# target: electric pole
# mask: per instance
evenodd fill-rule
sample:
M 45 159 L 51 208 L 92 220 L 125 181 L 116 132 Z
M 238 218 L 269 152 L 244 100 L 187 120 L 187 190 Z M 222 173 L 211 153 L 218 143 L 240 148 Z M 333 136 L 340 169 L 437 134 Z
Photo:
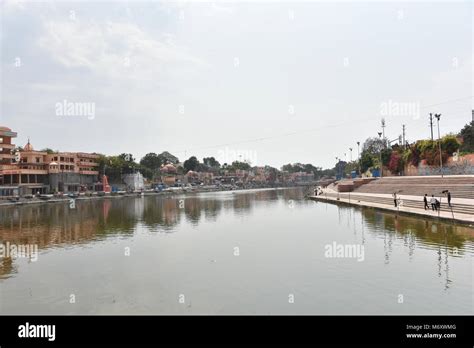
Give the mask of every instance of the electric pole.
M 386 147 L 385 138 L 385 127 L 386 125 L 385 120 L 383 117 L 381 120 L 382 133 L 383 135 L 384 147 Z
M 431 137 L 431 141 L 433 141 L 433 116 L 431 112 L 430 115 L 430 121 Z
M 360 143 L 361 142 L 357 141 L 358 151 L 358 156 L 357 154 L 358 158 L 358 164 L 359 174 L 361 174 L 360 171 Z
M 402 125 L 403 133 L 402 144 L 405 148 L 406 145 L 405 138 L 405 126 L 404 124 Z
M 440 161 L 440 169 L 441 177 L 443 177 L 443 173 L 442 156 L 441 140 L 440 133 L 440 127 L 439 125 L 441 114 L 435 114 L 436 119 L 437 117 L 438 131 L 438 141 L 439 145 Z

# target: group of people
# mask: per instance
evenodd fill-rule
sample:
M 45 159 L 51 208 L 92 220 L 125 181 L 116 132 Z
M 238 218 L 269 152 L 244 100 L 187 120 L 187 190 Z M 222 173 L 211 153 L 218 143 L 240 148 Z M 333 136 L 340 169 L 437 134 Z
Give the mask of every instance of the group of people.
M 314 191 L 314 195 L 319 196 L 317 195 L 321 195 L 323 194 L 323 190 L 322 190 L 321 186 L 318 186 Z
M 428 202 L 428 196 L 426 193 L 424 196 L 424 208 L 425 210 L 429 210 L 431 204 L 431 208 L 433 211 L 437 211 L 441 208 L 441 204 L 439 200 L 438 200 L 433 193 Z M 449 208 L 450 207 L 452 207 L 451 202 L 451 194 L 448 189 L 442 192 L 442 193 L 446 194 Z M 394 206 L 397 207 L 400 205 L 400 201 L 398 197 L 396 191 L 393 195 Z
M 440 201 L 434 197 L 434 195 L 433 193 L 429 201 L 429 202 L 433 211 L 438 211 L 436 210 L 440 209 L 441 205 Z M 443 193 L 447 195 L 448 206 L 451 207 L 452 207 L 451 202 L 451 193 L 447 190 L 443 191 Z M 426 193 L 424 196 L 424 209 L 429 211 L 428 196 Z

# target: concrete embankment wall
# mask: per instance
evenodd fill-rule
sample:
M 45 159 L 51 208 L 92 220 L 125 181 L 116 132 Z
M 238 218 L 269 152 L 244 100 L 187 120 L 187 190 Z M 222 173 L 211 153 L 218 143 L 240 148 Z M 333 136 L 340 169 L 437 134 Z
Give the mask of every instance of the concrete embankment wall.
M 421 202 L 415 201 L 419 208 L 415 207 L 407 201 L 404 205 L 396 207 L 393 204 L 393 200 L 389 197 L 372 197 L 362 198 L 359 196 L 352 194 L 344 194 L 333 194 L 329 195 L 325 194 L 318 196 L 311 196 L 310 199 L 317 201 L 333 204 L 344 205 L 356 207 L 360 207 L 373 209 L 377 209 L 401 215 L 407 215 L 423 217 L 423 218 L 441 220 L 447 222 L 467 225 L 474 228 L 474 214 L 471 212 L 474 211 L 474 199 L 472 205 L 468 204 L 459 205 L 460 208 L 455 211 L 450 209 L 445 205 L 443 205 L 440 211 L 424 210 Z M 362 200 L 367 198 L 367 201 Z

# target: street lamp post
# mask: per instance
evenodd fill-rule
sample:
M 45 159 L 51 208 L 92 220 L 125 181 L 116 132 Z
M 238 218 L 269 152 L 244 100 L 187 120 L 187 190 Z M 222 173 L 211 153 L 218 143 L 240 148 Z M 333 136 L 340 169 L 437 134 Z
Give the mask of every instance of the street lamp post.
M 381 123 L 383 137 L 384 147 L 385 149 L 386 147 L 385 129 L 386 125 L 385 118 L 382 118 Z
M 350 148 L 349 147 L 350 153 L 350 162 L 352 162 L 352 150 L 354 149 Z
M 357 141 L 358 150 L 358 154 L 357 156 L 358 160 L 358 164 L 359 174 L 361 174 L 360 171 L 360 143 L 361 142 Z
M 382 152 L 383 148 L 381 148 L 380 151 L 380 175 L 381 179 L 383 175 L 383 169 L 382 156 Z M 382 137 L 383 132 L 382 134 L 382 132 L 378 132 L 379 138 L 381 139 Z
M 433 116 L 435 116 L 437 120 L 438 130 L 438 141 L 439 145 L 440 161 L 440 167 L 441 177 L 443 177 L 443 173 L 442 156 L 441 144 L 440 131 L 440 123 L 439 125 L 441 114 L 436 114 Z

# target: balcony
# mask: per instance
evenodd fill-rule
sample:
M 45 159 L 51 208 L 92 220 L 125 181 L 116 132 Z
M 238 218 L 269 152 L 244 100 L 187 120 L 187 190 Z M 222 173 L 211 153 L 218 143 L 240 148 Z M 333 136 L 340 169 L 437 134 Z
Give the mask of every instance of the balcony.
M 15 145 L 13 144 L 0 143 L 0 149 L 14 149 L 15 147 Z
M 44 175 L 48 174 L 48 171 L 44 169 L 32 169 L 20 168 L 19 166 L 15 165 L 0 165 L 0 174 L 7 175 L 27 174 L 31 174 Z
M 80 166 L 99 166 L 99 163 L 95 162 L 82 161 L 82 160 L 78 162 Z
M 18 165 L 21 166 L 47 166 L 47 163 L 41 162 L 19 162 Z
M 27 169 L 23 168 L 21 169 L 20 170 L 21 174 L 31 174 L 44 175 L 48 174 L 48 171 L 44 169 Z
M 0 171 L 5 170 L 14 170 L 18 169 L 18 166 L 16 165 L 6 164 L 8 165 L 0 165 Z
M 83 158 L 91 159 L 95 159 L 96 160 L 100 158 L 100 156 L 96 154 L 91 154 L 85 153 L 79 152 L 81 153 L 77 153 L 77 157 L 81 160 Z
M 99 173 L 98 171 L 88 170 L 83 170 L 79 171 L 80 174 L 85 175 L 98 175 Z
M 0 160 L 3 159 L 15 159 L 15 155 L 11 154 L 0 153 Z

